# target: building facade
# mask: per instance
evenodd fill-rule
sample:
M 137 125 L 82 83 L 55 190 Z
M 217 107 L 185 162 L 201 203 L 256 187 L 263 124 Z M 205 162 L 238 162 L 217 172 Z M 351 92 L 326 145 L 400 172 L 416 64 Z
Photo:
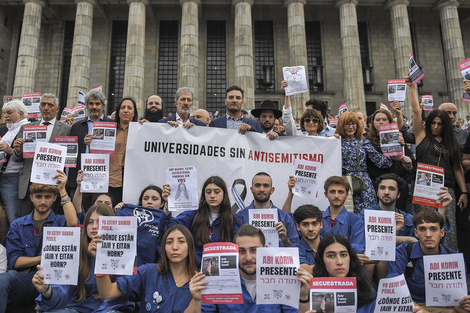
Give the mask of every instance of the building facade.
M 246 109 L 254 108 L 256 102 L 269 99 L 283 105 L 285 96 L 280 88 L 283 66 L 306 65 L 310 92 L 292 97 L 296 116 L 303 112 L 303 103 L 311 97 L 326 101 L 335 115 L 340 104 L 347 102 L 349 110 L 358 108 L 370 114 L 387 101 L 387 83 L 389 79 L 403 78 L 408 71 L 408 56 L 410 49 L 426 76 L 419 86 L 420 95 L 432 94 L 436 104 L 451 100 L 460 108 L 460 116 L 470 115 L 467 106 L 462 103 L 462 78 L 456 64 L 469 57 L 470 45 L 470 26 L 470 1 L 462 0 L 1 0 L 0 5 L 0 96 L 11 95 L 18 97 L 27 92 L 53 92 L 61 99 L 61 106 L 72 107 L 77 104 L 77 93 L 102 85 L 109 102 L 108 112 L 112 112 L 122 96 L 131 96 L 136 99 L 141 113 L 148 96 L 155 93 L 163 96 L 166 112 L 173 111 L 174 93 L 178 87 L 187 86 L 195 90 L 194 108 L 205 108 L 211 112 L 224 112 L 225 87 L 239 84 L 245 91 Z M 406 107 L 405 114 L 411 117 L 410 110 Z

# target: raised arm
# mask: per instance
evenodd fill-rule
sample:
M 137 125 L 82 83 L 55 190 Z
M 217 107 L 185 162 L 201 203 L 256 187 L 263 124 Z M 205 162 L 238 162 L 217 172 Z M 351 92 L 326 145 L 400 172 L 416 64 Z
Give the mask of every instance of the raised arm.
M 295 185 L 295 179 L 293 175 L 289 176 L 288 185 L 288 190 L 289 188 L 288 194 L 286 198 L 285 202 L 282 208 L 283 211 L 289 214 L 291 214 L 292 209 L 291 209 L 293 197 L 294 195 L 292 191 L 292 189 Z
M 72 202 L 75 209 L 78 214 L 82 212 L 82 200 L 81 183 L 83 179 L 83 171 L 81 170 L 79 170 L 77 176 L 76 182 L 77 184 L 73 198 L 73 200 Z
M 57 179 L 59 194 L 64 213 L 66 220 L 66 226 L 70 227 L 74 227 L 78 225 L 77 213 L 67 193 L 66 188 L 67 177 L 65 173 L 61 170 L 57 170 L 58 174 L 53 178 Z
M 422 113 L 422 109 L 420 106 L 418 98 L 417 86 L 411 83 L 411 78 L 408 73 L 405 78 L 405 80 L 409 88 L 410 92 L 410 102 L 412 110 L 412 128 L 415 135 L 415 144 L 417 145 L 424 139 L 425 135 L 425 131 L 423 126 Z

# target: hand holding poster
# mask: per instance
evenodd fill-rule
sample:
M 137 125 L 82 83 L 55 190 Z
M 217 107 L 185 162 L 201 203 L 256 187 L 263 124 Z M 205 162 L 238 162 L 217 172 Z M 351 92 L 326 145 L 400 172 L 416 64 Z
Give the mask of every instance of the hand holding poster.
M 431 95 L 423 95 L 422 97 L 422 101 L 424 104 L 423 110 L 428 111 L 432 111 L 433 109 L 433 96 Z
M 136 255 L 137 224 L 137 220 L 135 216 L 120 217 L 114 216 L 100 216 L 98 234 L 103 241 L 97 245 L 95 265 L 95 274 L 126 275 L 132 275 L 134 263 Z
M 357 292 L 356 277 L 318 277 L 316 278 L 312 278 L 310 288 L 310 310 L 321 310 L 324 312 L 347 313 L 356 313 L 357 301 Z
M 427 75 L 423 73 L 420 68 L 416 63 L 413 57 L 412 50 L 410 50 L 409 55 L 409 76 L 410 74 L 412 84 L 414 85 L 416 84 L 424 78 Z
M 413 308 L 415 307 L 408 288 L 404 275 L 403 274 L 398 276 L 390 278 L 384 278 L 380 280 L 378 290 L 375 309 L 374 313 L 385 312 L 412 312 Z
M 267 247 L 279 247 L 279 235 L 275 225 L 278 221 L 278 214 L 277 209 L 249 209 L 249 224 L 261 230 L 264 234 Z
M 309 198 L 316 198 L 317 194 L 318 184 L 318 178 L 320 174 L 321 168 L 321 163 L 317 162 L 296 159 L 294 162 L 294 171 L 295 185 L 292 190 L 294 195 Z
M 198 194 L 197 171 L 196 167 L 192 166 L 171 167 L 166 170 L 167 183 L 169 184 L 171 192 L 168 198 L 168 208 L 170 211 L 185 210 L 197 210 L 199 205 Z
M 305 70 L 305 66 L 294 66 L 292 67 L 283 67 L 283 74 L 284 80 L 286 80 L 288 85 L 285 89 L 286 96 L 309 92 L 309 88 L 308 88 Z
M 65 161 L 65 167 L 74 168 L 76 168 L 78 152 L 78 137 L 76 136 L 54 136 L 53 138 L 53 142 L 60 145 L 64 147 L 66 147 L 66 152 L 67 150 Z
M 33 158 L 36 150 L 36 143 L 41 141 L 46 143 L 47 126 L 37 126 L 23 125 L 23 137 L 24 141 L 23 146 L 23 158 Z
M 95 122 L 93 125 L 93 139 L 90 144 L 90 153 L 95 153 L 108 154 L 112 157 L 114 156 L 117 122 Z
M 423 256 L 425 281 L 426 302 L 426 306 L 453 306 L 458 305 L 462 298 L 467 295 L 467 286 L 465 264 L 462 253 L 458 253 L 454 254 L 438 255 L 427 256 Z
M 444 186 L 444 168 L 439 167 L 422 163 L 417 163 L 417 168 L 415 184 L 412 203 L 419 204 L 439 208 L 443 208 L 443 204 L 439 199 L 438 193 L 440 190 L 440 188 Z
M 384 211 L 380 210 L 364 210 L 364 219 L 366 243 L 366 248 L 365 253 L 369 258 L 371 260 L 395 261 L 396 237 L 396 225 L 395 212 Z
M 35 183 L 50 185 L 57 185 L 57 181 L 54 177 L 58 174 L 57 170 L 63 171 L 65 163 L 67 148 L 59 145 L 46 142 L 37 142 L 36 149 L 32 166 L 30 182 Z
M 382 150 L 384 156 L 389 157 L 399 157 L 403 156 L 403 149 L 399 141 L 399 134 L 400 134 L 398 126 L 395 122 L 390 124 L 383 124 L 379 126 L 380 146 Z
M 459 63 L 458 64 L 459 69 L 465 80 L 470 80 L 470 58 L 466 59 L 466 60 Z M 470 94 L 469 94 L 465 91 L 464 90 L 462 99 L 464 103 L 465 102 L 470 103 Z
M 257 248 L 256 259 L 256 293 L 257 295 L 256 304 L 281 304 L 291 306 L 295 308 L 299 308 L 299 302 L 301 282 L 297 279 L 297 270 L 300 266 L 298 248 Z
M 81 229 L 78 227 L 45 227 L 42 246 L 41 261 L 42 270 L 44 277 L 44 283 L 47 284 L 72 285 L 77 285 L 79 264 L 80 238 L 80 233 Z
M 83 153 L 81 156 L 82 173 L 83 177 L 80 188 L 80 192 L 93 193 L 107 193 L 109 184 L 109 154 L 90 154 Z
M 202 297 L 203 304 L 243 304 L 243 297 L 241 288 L 239 268 L 238 266 L 239 262 L 238 245 L 231 243 L 221 242 L 219 243 L 211 243 L 203 245 L 203 252 L 201 270 L 206 276 L 204 281 L 208 281 L 205 289 L 201 291 Z
M 388 83 L 388 98 L 390 106 L 393 106 L 393 102 L 398 101 L 400 102 L 401 107 L 403 107 L 405 102 L 406 96 L 406 91 L 407 87 L 406 83 L 404 79 L 395 79 L 393 80 L 389 80 Z

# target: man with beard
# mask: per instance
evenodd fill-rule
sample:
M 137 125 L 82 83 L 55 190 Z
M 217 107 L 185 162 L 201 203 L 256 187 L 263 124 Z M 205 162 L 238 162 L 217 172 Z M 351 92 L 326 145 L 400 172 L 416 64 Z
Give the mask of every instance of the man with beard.
M 274 131 L 274 125 L 276 120 L 282 116 L 282 113 L 276 106 L 273 102 L 269 100 L 264 100 L 259 106 L 259 107 L 251 111 L 251 114 L 258 119 L 259 122 L 263 131 L 270 140 L 274 140 L 278 137 L 278 133 Z
M 157 122 L 163 118 L 163 102 L 160 96 L 156 95 L 152 95 L 147 99 L 146 106 L 146 111 L 145 109 L 144 119 L 150 122 Z
M 209 126 L 212 127 L 232 129 L 238 129 L 239 134 L 244 134 L 248 131 L 254 131 L 259 133 L 263 133 L 261 126 L 259 122 L 252 119 L 246 117 L 242 115 L 242 106 L 244 103 L 244 93 L 243 89 L 237 86 L 230 86 L 226 91 L 226 97 L 225 101 L 227 112 L 226 114 L 212 121 Z
M 167 123 L 174 127 L 182 126 L 186 128 L 189 128 L 195 125 L 200 126 L 204 126 L 206 125 L 202 122 L 193 118 L 190 118 L 190 111 L 193 104 L 193 93 L 191 89 L 187 87 L 181 87 L 176 91 L 175 98 L 175 105 L 177 109 L 177 113 L 167 118 L 164 118 L 158 121 L 160 123 Z
M 269 174 L 263 172 L 259 172 L 253 177 L 251 190 L 254 199 L 250 205 L 244 209 L 240 210 L 236 215 L 240 224 L 249 224 L 250 210 L 255 209 L 277 209 L 278 220 L 274 225 L 279 235 L 279 247 L 288 247 L 299 240 L 298 234 L 296 230 L 295 223 L 291 216 L 275 206 L 270 200 L 271 195 L 275 189 L 272 185 L 272 180 Z
M 193 276 L 189 283 L 192 299 L 189 305 L 185 311 L 186 313 L 215 312 L 223 313 L 236 312 L 252 313 L 263 312 L 278 312 L 282 313 L 293 312 L 306 312 L 309 307 L 309 302 L 308 297 L 311 274 L 301 268 L 297 270 L 298 279 L 301 283 L 300 298 L 299 309 L 287 305 L 271 304 L 257 304 L 256 283 L 256 271 L 257 249 L 265 246 L 265 238 L 262 231 L 250 225 L 243 225 L 238 231 L 234 240 L 239 249 L 239 270 L 241 281 L 241 286 L 243 297 L 243 304 L 220 304 L 216 305 L 206 304 L 202 304 L 201 290 L 205 289 L 208 282 L 203 280 L 207 276 L 200 272 Z

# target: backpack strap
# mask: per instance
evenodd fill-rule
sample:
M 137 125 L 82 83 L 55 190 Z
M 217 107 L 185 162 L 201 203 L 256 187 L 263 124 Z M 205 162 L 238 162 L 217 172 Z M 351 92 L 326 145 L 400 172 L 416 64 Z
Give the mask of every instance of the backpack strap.
M 414 269 L 417 259 L 411 259 L 411 254 L 414 243 L 412 243 L 408 242 L 407 245 L 406 249 L 407 251 L 407 263 L 405 271 L 405 277 L 410 277 L 413 273 Z

